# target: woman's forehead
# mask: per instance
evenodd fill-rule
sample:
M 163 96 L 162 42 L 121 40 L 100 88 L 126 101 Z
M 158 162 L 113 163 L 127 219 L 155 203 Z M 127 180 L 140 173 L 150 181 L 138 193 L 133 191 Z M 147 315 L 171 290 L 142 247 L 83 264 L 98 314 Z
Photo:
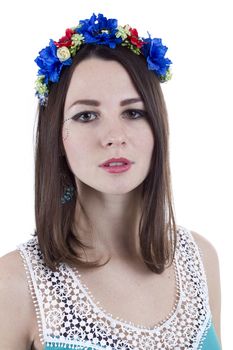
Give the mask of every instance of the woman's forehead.
M 68 108 L 75 100 L 80 99 L 80 100 L 87 99 L 103 101 L 110 96 L 116 100 L 122 101 L 123 99 L 140 97 L 127 71 L 121 64 L 116 61 L 108 61 L 97 58 L 90 58 L 82 61 L 75 69 L 71 79 L 70 85 L 68 89 L 66 103 Z
M 87 85 L 89 81 L 90 83 L 89 85 L 95 81 L 99 83 L 103 81 L 112 85 L 116 82 L 122 81 L 124 84 L 129 82 L 131 80 L 129 75 L 126 69 L 118 62 L 114 60 L 106 60 L 99 58 L 89 58 L 80 62 L 76 67 L 72 76 L 71 83 L 73 79 L 76 85 L 77 83 Z M 121 79 L 118 78 L 119 74 Z

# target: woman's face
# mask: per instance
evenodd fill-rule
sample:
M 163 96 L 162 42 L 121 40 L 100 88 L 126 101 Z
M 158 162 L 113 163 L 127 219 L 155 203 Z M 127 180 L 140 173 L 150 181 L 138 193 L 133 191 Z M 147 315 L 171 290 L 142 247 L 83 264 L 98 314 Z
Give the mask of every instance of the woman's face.
M 64 111 L 64 120 L 62 133 L 64 146 L 68 163 L 75 177 L 78 188 L 84 183 L 93 189 L 107 194 L 123 194 L 133 190 L 143 182 L 148 173 L 154 144 L 153 135 L 147 119 L 144 104 L 134 86 L 126 70 L 116 61 L 108 61 L 97 58 L 89 58 L 82 61 L 76 68 L 73 74 L 67 94 Z M 134 163 L 128 171 L 115 174 L 108 172 L 99 166 L 109 158 L 120 158 L 125 157 Z M 139 99 L 130 103 L 129 99 Z

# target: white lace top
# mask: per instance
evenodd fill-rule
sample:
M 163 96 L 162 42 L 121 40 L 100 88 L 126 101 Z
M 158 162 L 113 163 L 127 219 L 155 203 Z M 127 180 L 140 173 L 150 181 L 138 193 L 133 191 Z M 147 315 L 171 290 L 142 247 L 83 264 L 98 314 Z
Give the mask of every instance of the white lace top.
M 178 225 L 177 236 L 177 247 L 175 255 L 175 262 L 177 294 L 177 300 L 172 311 L 165 320 L 150 329 L 127 322 L 119 318 L 115 319 L 102 308 L 98 304 L 85 285 L 81 282 L 80 275 L 76 269 L 71 268 L 62 262 L 56 272 L 51 271 L 45 264 L 38 243 L 37 237 L 32 238 L 25 243 L 18 246 L 24 262 L 31 294 L 34 302 L 37 316 L 40 338 L 44 348 L 49 350 L 58 349 L 85 349 L 92 350 L 97 349 L 114 350 L 148 350 L 159 349 L 167 350 L 172 349 L 176 350 L 201 349 L 211 324 L 211 315 L 209 305 L 207 283 L 200 253 L 190 231 Z

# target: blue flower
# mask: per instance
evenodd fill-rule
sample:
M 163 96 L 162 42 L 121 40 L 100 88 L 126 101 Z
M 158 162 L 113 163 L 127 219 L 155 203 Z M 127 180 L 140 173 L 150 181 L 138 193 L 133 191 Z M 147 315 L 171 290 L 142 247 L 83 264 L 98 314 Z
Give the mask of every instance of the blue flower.
M 118 23 L 117 19 L 108 19 L 101 14 L 98 14 L 98 18 L 93 12 L 93 14 L 90 19 L 80 20 L 79 24 L 82 27 L 77 28 L 76 33 L 83 34 L 85 43 L 88 44 L 94 44 L 107 45 L 111 48 L 115 48 L 117 44 L 121 44 L 123 38 L 116 38 L 115 33 L 116 35 Z
M 159 76 L 165 76 L 172 62 L 170 59 L 164 57 L 167 51 L 167 47 L 162 44 L 162 40 L 157 38 L 151 39 L 151 37 L 142 40 L 145 42 L 141 50 L 143 54 L 146 58 L 147 59 L 148 69 L 154 71 Z
M 43 75 L 44 77 L 44 81 L 47 85 L 49 81 L 54 82 L 54 83 L 59 81 L 60 74 L 63 67 L 67 65 L 71 65 L 73 59 L 69 59 L 65 61 L 61 62 L 57 56 L 57 48 L 55 45 L 53 40 L 51 38 L 49 45 L 43 49 L 39 52 L 39 56 L 35 59 L 35 61 L 40 68 L 38 72 L 38 76 Z

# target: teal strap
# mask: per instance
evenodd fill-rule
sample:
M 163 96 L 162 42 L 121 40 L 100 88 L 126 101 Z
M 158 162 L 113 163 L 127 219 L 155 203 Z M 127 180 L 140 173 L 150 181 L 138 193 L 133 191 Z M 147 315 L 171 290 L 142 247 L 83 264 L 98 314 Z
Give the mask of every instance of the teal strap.
M 204 350 L 221 350 L 221 348 L 220 343 L 215 330 L 213 323 L 212 323 L 205 338 L 201 349 Z

